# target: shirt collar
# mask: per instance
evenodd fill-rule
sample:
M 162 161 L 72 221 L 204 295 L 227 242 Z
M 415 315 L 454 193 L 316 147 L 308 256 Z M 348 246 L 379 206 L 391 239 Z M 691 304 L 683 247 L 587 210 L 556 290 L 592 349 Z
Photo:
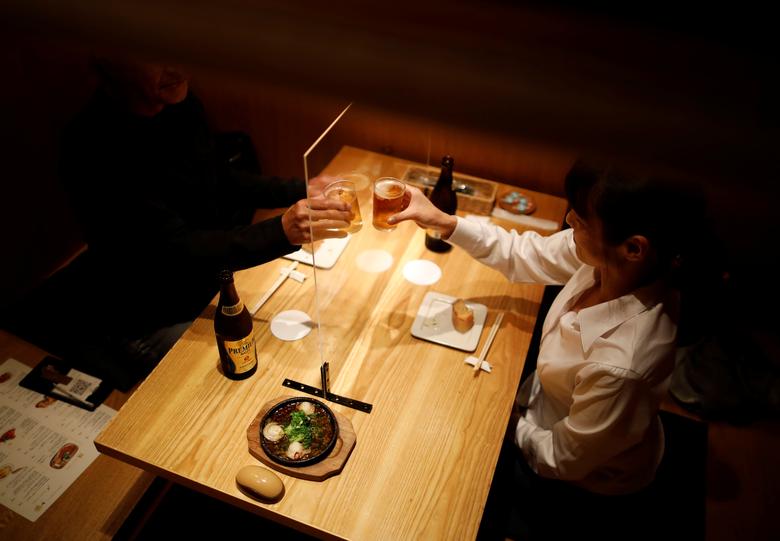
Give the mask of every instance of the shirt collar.
M 651 308 L 660 302 L 665 288 L 664 284 L 659 280 L 613 300 L 580 310 L 578 314 L 578 320 L 580 327 L 580 335 L 583 349 L 586 353 L 598 338 L 635 316 Z

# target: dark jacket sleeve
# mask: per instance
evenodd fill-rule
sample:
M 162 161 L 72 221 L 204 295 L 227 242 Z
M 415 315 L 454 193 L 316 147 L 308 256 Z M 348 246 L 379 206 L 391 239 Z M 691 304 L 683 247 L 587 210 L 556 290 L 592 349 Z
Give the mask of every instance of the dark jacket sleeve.
M 258 175 L 228 168 L 225 173 L 231 196 L 254 208 L 277 208 L 288 207 L 301 199 L 306 198 L 306 187 L 303 180 L 296 178 L 287 179 L 279 177 Z
M 259 265 L 296 250 L 288 241 L 283 230 L 280 216 L 254 224 L 230 219 L 222 210 L 226 205 L 216 202 L 226 195 L 217 190 L 212 201 L 202 196 L 197 197 L 184 187 L 188 181 L 183 173 L 165 178 L 147 172 L 161 169 L 153 167 L 139 168 L 115 149 L 124 147 L 120 144 L 107 146 L 96 143 L 94 137 L 73 137 L 65 147 L 61 172 L 91 249 L 95 249 L 117 263 L 133 267 L 152 266 L 172 271 L 213 273 L 214 269 L 225 267 L 237 270 Z M 286 206 L 304 194 L 303 182 L 277 178 L 238 174 L 231 200 L 250 204 L 252 208 Z
M 234 270 L 238 270 L 262 264 L 296 250 L 298 246 L 290 244 L 283 230 L 280 216 L 252 224 L 240 225 L 225 229 L 217 228 L 194 227 L 162 201 L 148 201 L 145 206 L 150 210 L 143 228 L 148 242 L 156 244 L 159 251 L 169 257 L 201 263 L 213 268 L 226 266 Z

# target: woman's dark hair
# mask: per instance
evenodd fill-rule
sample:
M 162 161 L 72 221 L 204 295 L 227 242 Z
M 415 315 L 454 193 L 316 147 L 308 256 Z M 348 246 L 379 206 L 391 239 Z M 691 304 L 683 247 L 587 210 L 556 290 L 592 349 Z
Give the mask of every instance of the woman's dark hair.
M 595 215 L 601 220 L 603 228 L 603 239 L 607 244 L 616 245 L 633 235 L 642 235 L 648 239 L 656 251 L 662 266 L 677 265 L 694 251 L 697 235 L 704 227 L 705 219 L 703 194 L 690 183 L 663 178 L 648 171 L 630 172 L 610 164 L 579 160 L 566 177 L 565 188 L 570 207 L 586 221 Z
M 689 181 L 675 180 L 646 171 L 629 172 L 610 164 L 580 160 L 574 165 L 566 178 L 566 194 L 571 208 L 586 221 L 595 215 L 602 221 L 604 242 L 615 246 L 633 235 L 643 235 L 650 241 L 658 255 L 658 272 L 667 279 L 667 283 L 680 292 L 681 310 L 678 325 L 678 344 L 692 343 L 705 332 L 708 313 L 714 309 L 713 300 L 723 288 L 725 272 L 717 240 L 709 223 L 703 189 Z
M 646 171 L 630 172 L 610 164 L 579 160 L 573 167 L 565 180 L 565 188 L 570 207 L 585 220 L 595 215 L 602 221 L 604 242 L 615 245 L 634 235 L 642 235 L 649 239 L 658 254 L 659 272 L 666 277 L 669 284 L 679 290 L 681 295 L 681 310 L 678 335 L 678 343 L 690 343 L 703 333 L 708 311 L 714 308 L 712 301 L 723 288 L 725 272 L 705 208 L 704 192 L 690 181 L 678 181 Z

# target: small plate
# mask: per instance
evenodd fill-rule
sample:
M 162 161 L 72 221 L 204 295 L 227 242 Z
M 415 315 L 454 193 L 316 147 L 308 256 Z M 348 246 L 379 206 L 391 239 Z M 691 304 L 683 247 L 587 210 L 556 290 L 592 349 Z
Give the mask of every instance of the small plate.
M 498 201 L 498 205 L 505 210 L 514 214 L 524 215 L 531 214 L 536 210 L 536 203 L 531 197 L 522 192 L 515 190 L 511 190 L 502 194 Z
M 309 265 L 314 265 L 315 261 L 317 268 L 329 269 L 333 267 L 349 241 L 351 235 L 341 238 L 330 238 L 322 240 L 322 243 L 313 254 L 309 252 L 302 248 L 295 252 L 282 256 L 287 259 L 294 260 Z
M 474 311 L 474 325 L 469 331 L 462 333 L 454 329 L 452 322 L 452 304 L 457 298 L 435 292 L 428 292 L 424 298 L 417 313 L 411 332 L 412 336 L 425 340 L 469 352 L 475 351 L 487 316 L 487 307 L 482 304 L 466 301 L 467 305 Z

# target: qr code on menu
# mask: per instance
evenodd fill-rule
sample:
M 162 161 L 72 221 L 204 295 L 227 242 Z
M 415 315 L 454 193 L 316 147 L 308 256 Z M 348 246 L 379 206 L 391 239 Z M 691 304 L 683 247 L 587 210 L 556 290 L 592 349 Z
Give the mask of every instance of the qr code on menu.
M 92 386 L 91 382 L 81 379 L 77 379 L 69 385 L 69 392 L 72 394 L 80 397 L 84 395 Z

